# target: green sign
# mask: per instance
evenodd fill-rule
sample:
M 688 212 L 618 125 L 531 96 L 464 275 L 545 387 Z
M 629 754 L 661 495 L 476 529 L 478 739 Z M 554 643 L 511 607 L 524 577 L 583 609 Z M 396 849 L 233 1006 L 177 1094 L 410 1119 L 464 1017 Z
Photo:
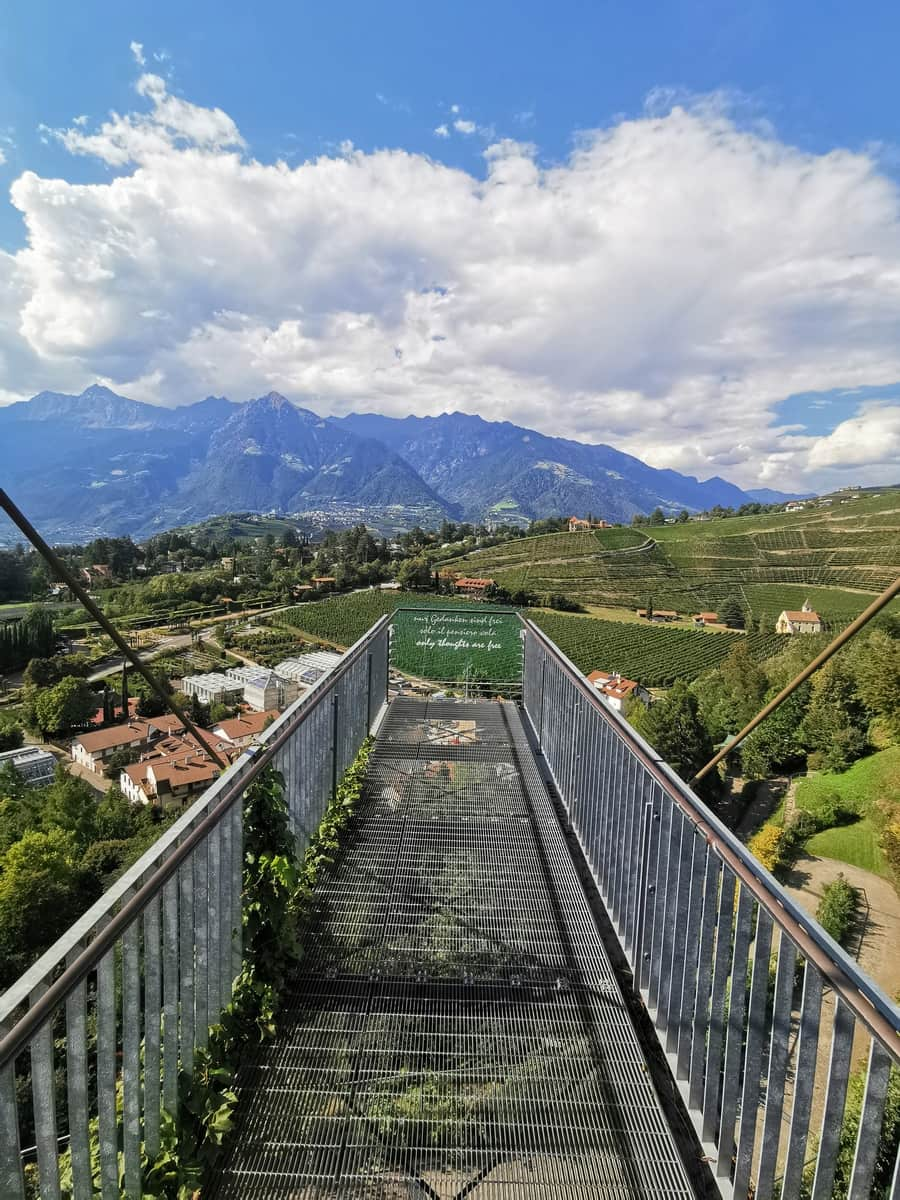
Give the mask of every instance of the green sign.
M 521 623 L 515 613 L 480 608 L 472 610 L 448 607 L 444 609 L 397 610 L 392 629 L 391 656 L 393 665 L 402 672 L 462 689 L 473 688 L 477 693 L 479 683 L 511 685 L 521 683 L 522 657 Z

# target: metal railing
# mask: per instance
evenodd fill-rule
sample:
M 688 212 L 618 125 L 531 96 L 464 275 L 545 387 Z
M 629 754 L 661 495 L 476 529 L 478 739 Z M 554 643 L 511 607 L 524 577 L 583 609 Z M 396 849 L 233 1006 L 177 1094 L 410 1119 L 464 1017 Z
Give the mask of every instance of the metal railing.
M 832 1196 L 850 1075 L 864 1072 L 864 1088 L 848 1192 L 850 1200 L 871 1196 L 890 1072 L 900 1064 L 900 1011 L 618 714 L 605 704 L 576 668 L 531 621 L 525 621 L 524 708 L 631 970 L 723 1197 L 794 1200 L 809 1185 L 811 1200 L 827 1200 Z M 900 1196 L 900 1159 L 894 1167 L 891 1197 Z
M 301 852 L 320 821 L 342 775 L 381 716 L 387 701 L 389 619 L 385 616 L 337 664 L 267 730 L 258 749 L 244 754 L 0 999 L 0 1198 L 24 1200 L 26 1190 L 20 1129 L 23 1083 L 30 1073 L 36 1160 L 41 1198 L 93 1196 L 92 1128 L 95 1122 L 102 1198 L 140 1195 L 141 1153 L 152 1160 L 159 1151 L 162 1112 L 175 1113 L 179 1073 L 191 1074 L 195 1050 L 206 1045 L 209 1028 L 229 1002 L 241 965 L 242 803 L 247 787 L 270 764 L 284 773 L 291 829 Z M 69 1148 L 71 1184 L 62 1191 L 59 1150 Z

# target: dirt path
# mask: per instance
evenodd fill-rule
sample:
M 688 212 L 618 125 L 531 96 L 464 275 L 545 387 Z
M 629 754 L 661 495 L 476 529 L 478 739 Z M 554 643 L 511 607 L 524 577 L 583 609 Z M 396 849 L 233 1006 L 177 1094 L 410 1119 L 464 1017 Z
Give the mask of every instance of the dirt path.
M 813 916 L 826 886 L 842 874 L 850 884 L 862 890 L 861 927 L 850 941 L 849 950 L 863 969 L 889 997 L 894 998 L 900 991 L 900 897 L 888 880 L 865 870 L 831 859 L 805 855 L 798 859 L 785 884 L 787 892 Z

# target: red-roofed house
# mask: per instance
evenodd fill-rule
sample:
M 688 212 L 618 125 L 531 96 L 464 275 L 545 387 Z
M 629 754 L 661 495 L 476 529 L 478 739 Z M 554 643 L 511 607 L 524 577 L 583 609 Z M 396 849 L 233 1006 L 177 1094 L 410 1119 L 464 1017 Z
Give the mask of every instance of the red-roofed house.
M 698 626 L 704 626 L 719 623 L 719 617 L 717 613 L 713 612 L 702 612 L 693 615 L 692 619 L 694 624 Z
M 212 732 L 214 736 L 235 746 L 246 747 L 256 740 L 263 731 L 280 714 L 277 708 L 264 711 L 241 712 L 238 716 L 221 722 L 215 726 Z
M 455 590 L 469 596 L 482 596 L 490 586 L 494 584 L 494 580 L 490 578 L 478 578 L 462 577 L 455 580 Z
M 588 682 L 592 684 L 608 704 L 617 711 L 621 713 L 625 701 L 634 698 L 646 705 L 650 704 L 650 693 L 636 681 L 625 679 L 619 672 L 613 673 L 598 670 L 591 673 L 587 676 Z

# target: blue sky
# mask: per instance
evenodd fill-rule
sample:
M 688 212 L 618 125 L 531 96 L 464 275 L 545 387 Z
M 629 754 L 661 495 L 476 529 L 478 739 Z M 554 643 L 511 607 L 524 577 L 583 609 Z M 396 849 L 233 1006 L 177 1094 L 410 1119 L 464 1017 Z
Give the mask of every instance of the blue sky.
M 462 1 L 445 10 L 417 1 L 249 4 L 232 1 L 61 4 L 51 0 L 8 5 L 0 35 L 0 121 L 17 141 L 7 166 L 86 180 L 101 177 L 102 168 L 84 161 L 76 168 L 58 146 L 41 143 L 39 126 L 63 127 L 81 113 L 96 118 L 132 107 L 134 72 L 127 45 L 142 42 L 150 68 L 171 74 L 175 86 L 197 104 L 222 107 L 231 115 L 258 157 L 318 155 L 348 138 L 363 149 L 401 146 L 479 171 L 479 146 L 456 138 L 436 145 L 433 129 L 452 119 L 451 105 L 460 104 L 462 115 L 505 136 L 529 136 L 548 159 L 565 157 L 577 130 L 605 124 L 620 114 L 636 115 L 656 88 L 698 95 L 726 87 L 742 95 L 743 118 L 771 120 L 783 140 L 814 152 L 884 143 L 891 170 L 900 167 L 899 6 L 888 2 L 871 4 L 710 0 L 666 0 L 650 3 Z M 12 249 L 25 238 L 20 215 L 3 205 L 0 244 Z
M 459 3 L 445 10 L 420 3 L 361 4 L 55 3 L 8 6 L 0 36 L 0 186 L 16 199 L 0 201 L 0 242 L 10 298 L 0 313 L 0 402 L 49 386 L 76 390 L 94 378 L 154 403 L 185 403 L 209 390 L 239 396 L 274 386 L 327 410 L 434 411 L 455 406 L 619 446 L 658 464 L 755 483 L 802 487 L 885 473 L 881 457 L 900 449 L 895 355 L 900 299 L 894 290 L 900 138 L 897 5 L 813 3 Z M 741 417 L 725 438 L 702 425 L 719 405 Z M 184 211 L 179 242 L 163 218 L 184 203 Z M 435 282 L 449 287 L 428 304 L 410 299 Z M 323 223 L 342 252 L 323 255 Z M 218 246 L 210 232 L 217 218 L 230 228 Z M 250 295 L 245 278 L 257 260 L 260 280 Z M 128 128 L 101 132 L 114 111 Z M 534 300 L 533 312 L 515 306 L 523 293 Z M 228 273 L 229 246 L 243 265 Z

